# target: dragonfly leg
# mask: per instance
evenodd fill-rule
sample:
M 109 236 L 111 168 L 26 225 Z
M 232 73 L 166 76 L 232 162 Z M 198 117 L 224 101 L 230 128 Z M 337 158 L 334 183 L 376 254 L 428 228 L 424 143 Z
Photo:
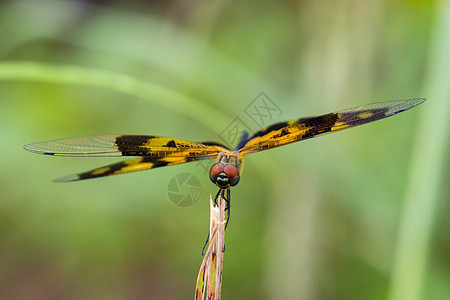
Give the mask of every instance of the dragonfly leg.
M 202 252 L 201 254 L 203 257 L 205 249 L 208 244 L 209 240 L 209 231 L 207 237 L 207 238 L 204 245 L 202 249 Z
M 214 204 L 217 205 L 217 200 L 220 194 L 224 199 L 224 191 L 223 189 L 219 189 L 219 190 L 214 199 Z M 202 257 L 204 254 L 205 249 L 208 244 L 209 240 L 209 231 L 207 237 L 207 238 L 204 245 L 202 249 Z
M 219 189 L 219 190 L 214 199 L 214 204 L 217 205 L 217 200 L 219 196 L 219 195 L 222 191 L 222 189 Z
M 226 209 L 227 211 L 227 218 L 225 226 L 225 230 L 226 229 L 230 219 L 230 213 L 231 203 L 230 192 L 230 188 L 228 188 L 227 191 L 227 197 L 223 199 L 225 199 L 227 204 L 226 205 L 225 211 Z

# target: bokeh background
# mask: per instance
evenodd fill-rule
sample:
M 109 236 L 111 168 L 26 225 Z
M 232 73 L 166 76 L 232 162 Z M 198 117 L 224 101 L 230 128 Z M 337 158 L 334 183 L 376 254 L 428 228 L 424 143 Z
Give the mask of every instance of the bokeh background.
M 281 110 L 265 121 L 269 123 L 315 115 L 378 101 L 427 96 L 428 101 L 414 109 L 383 121 L 249 156 L 239 185 L 232 190 L 232 219 L 226 233 L 223 299 L 450 299 L 449 119 L 450 87 L 450 1 L 403 0 L 399 1 L 353 0 L 331 1 L 84 1 L 0 1 L 0 129 L 1 135 L 0 208 L 0 299 L 191 299 L 209 224 L 209 196 L 218 190 L 209 181 L 204 166 L 195 163 L 67 184 L 53 183 L 51 179 L 115 162 L 115 158 L 64 158 L 35 155 L 22 150 L 23 144 L 57 138 L 101 134 L 151 134 L 197 141 L 214 140 L 222 142 L 224 131 L 237 118 L 253 130 L 260 129 L 245 112 L 262 91 Z M 179 173 L 195 174 L 203 186 L 199 202 L 188 208 L 180 208 L 169 202 L 167 185 Z

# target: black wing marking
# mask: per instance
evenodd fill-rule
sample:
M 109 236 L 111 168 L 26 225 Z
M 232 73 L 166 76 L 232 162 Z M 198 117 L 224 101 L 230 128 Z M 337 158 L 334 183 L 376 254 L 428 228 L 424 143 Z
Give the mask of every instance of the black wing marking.
M 259 151 L 277 147 L 298 141 L 340 130 L 353 127 L 389 117 L 401 112 L 405 111 L 422 103 L 427 99 L 424 98 L 417 98 L 413 99 L 382 102 L 360 106 L 331 113 L 320 116 L 305 118 L 274 124 L 255 133 L 243 147 L 238 151 L 243 155 L 249 154 Z

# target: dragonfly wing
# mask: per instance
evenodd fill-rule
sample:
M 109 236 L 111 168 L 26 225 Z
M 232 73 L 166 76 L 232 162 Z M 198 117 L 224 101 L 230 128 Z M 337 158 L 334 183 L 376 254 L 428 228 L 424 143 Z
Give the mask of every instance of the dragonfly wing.
M 228 150 L 225 146 L 214 142 L 193 142 L 176 139 L 157 136 L 133 135 L 104 135 L 98 136 L 78 137 L 33 143 L 23 146 L 27 150 L 39 154 L 59 156 L 86 157 L 97 157 L 102 156 L 106 157 L 125 156 L 178 157 L 213 156 L 221 151 Z
M 298 141 L 353 127 L 389 117 L 401 112 L 405 111 L 422 103 L 427 99 L 424 98 L 390 101 L 371 104 L 338 111 L 321 116 L 304 118 L 275 124 L 256 132 L 239 151 L 243 155 L 281 146 L 287 144 Z
M 152 157 L 148 156 L 146 157 L 139 157 L 97 168 L 83 173 L 70 175 L 54 180 L 56 182 L 68 182 L 81 180 L 101 177 L 122 174 L 138 171 L 157 168 L 205 159 L 208 159 L 208 157 Z
M 39 154 L 59 156 L 84 157 L 131 156 L 138 156 L 137 158 L 126 160 L 121 162 L 98 168 L 83 173 L 71 175 L 55 180 L 57 182 L 66 182 L 127 173 L 200 160 L 214 158 L 222 151 L 230 151 L 224 146 L 214 142 L 193 142 L 170 138 L 155 136 L 129 135 L 103 135 L 101 136 L 94 136 L 63 139 L 35 143 L 24 146 L 26 150 Z

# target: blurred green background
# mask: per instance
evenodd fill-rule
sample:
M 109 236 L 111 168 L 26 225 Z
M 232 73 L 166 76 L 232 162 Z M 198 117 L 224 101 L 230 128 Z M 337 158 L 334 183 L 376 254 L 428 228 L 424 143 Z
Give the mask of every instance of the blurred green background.
M 0 126 L 2 150 L 0 180 L 0 299 L 191 299 L 209 224 L 209 194 L 217 193 L 202 165 L 195 163 L 67 184 L 54 184 L 51 179 L 113 163 L 115 158 L 63 158 L 34 155 L 21 148 L 28 143 L 66 137 L 101 134 L 152 134 L 196 141 L 217 140 L 237 116 L 253 130 L 260 129 L 244 111 L 262 91 L 282 110 L 270 122 L 294 119 L 379 101 L 427 96 L 428 101 L 406 113 L 364 126 L 247 157 L 241 183 L 232 190 L 232 218 L 227 230 L 223 283 L 223 299 L 450 299 L 449 117 L 450 89 L 450 2 L 444 1 L 405 0 L 399 1 L 139 1 L 0 1 Z M 199 178 L 203 192 L 197 205 L 182 209 L 170 203 L 166 186 L 175 175 L 188 172 Z

